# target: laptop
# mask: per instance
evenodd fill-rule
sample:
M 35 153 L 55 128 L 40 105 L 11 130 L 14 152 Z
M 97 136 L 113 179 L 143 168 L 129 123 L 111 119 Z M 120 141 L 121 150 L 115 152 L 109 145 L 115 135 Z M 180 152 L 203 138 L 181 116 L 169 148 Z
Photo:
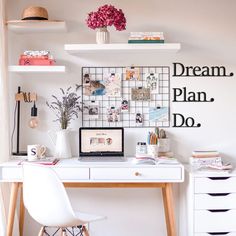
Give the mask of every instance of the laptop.
M 79 153 L 80 155 L 79 160 L 82 161 L 88 161 L 86 162 L 92 161 L 97 162 L 95 161 L 108 162 L 118 162 L 125 161 L 124 152 L 124 129 L 121 127 L 117 127 L 95 128 L 90 128 L 82 127 L 79 131 Z

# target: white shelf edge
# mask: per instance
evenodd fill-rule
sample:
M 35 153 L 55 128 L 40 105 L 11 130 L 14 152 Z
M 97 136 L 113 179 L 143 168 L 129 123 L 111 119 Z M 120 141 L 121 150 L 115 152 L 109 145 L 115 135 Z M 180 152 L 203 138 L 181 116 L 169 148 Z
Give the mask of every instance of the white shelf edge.
M 66 22 L 64 21 L 23 21 L 11 20 L 13 21 L 8 21 L 6 22 L 8 30 L 12 31 L 16 33 L 32 33 L 53 32 L 66 32 L 67 30 Z
M 62 73 L 66 72 L 66 67 L 64 66 L 24 66 L 12 65 L 14 66 L 9 66 L 8 69 L 9 72 L 26 73 L 29 72 L 47 72 Z
M 65 51 L 69 53 L 86 53 L 91 52 L 95 53 L 100 51 L 105 52 L 119 52 L 124 51 L 137 52 L 135 51 L 144 52 L 155 51 L 172 52 L 176 52 L 180 50 L 181 49 L 181 45 L 180 43 L 176 43 L 150 44 L 135 44 L 121 43 L 119 44 L 65 44 L 64 47 Z

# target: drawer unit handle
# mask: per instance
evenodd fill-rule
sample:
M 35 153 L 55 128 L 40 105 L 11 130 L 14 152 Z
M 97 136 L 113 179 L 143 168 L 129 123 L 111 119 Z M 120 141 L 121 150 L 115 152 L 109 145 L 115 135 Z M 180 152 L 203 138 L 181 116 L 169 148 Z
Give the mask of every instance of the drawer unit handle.
M 218 210 L 214 209 L 212 210 L 207 210 L 214 213 L 222 212 L 226 212 L 230 210 L 231 209 L 216 209 Z
M 226 180 L 230 178 L 231 177 L 208 177 L 209 179 L 214 180 Z
M 230 194 L 231 193 L 209 193 L 207 194 L 214 197 L 221 196 L 226 196 Z
M 143 175 L 139 172 L 135 172 L 135 176 L 140 176 Z
M 226 235 L 230 233 L 228 232 L 207 232 L 207 234 L 212 235 Z

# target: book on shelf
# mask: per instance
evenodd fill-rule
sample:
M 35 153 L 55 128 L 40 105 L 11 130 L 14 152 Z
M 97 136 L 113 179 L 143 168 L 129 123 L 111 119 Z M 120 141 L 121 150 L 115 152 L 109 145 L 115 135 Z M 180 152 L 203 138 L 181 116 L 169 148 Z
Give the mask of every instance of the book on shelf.
M 141 40 L 137 39 L 139 40 L 134 39 L 130 39 L 129 38 L 128 43 L 133 44 L 154 44 L 161 43 L 159 44 L 164 43 L 164 40 L 145 40 L 139 39 Z
M 44 165 L 56 165 L 59 161 L 59 159 L 58 158 L 50 157 L 46 157 L 44 158 L 38 159 L 33 161 L 29 161 L 26 159 L 22 160 L 17 164 L 20 165 L 21 165 L 25 163 L 32 163 Z
M 128 43 L 164 43 L 164 37 L 163 32 L 131 32 L 128 41 Z
M 192 157 L 195 158 L 202 158 L 215 157 L 219 157 L 220 155 L 221 154 L 217 151 L 213 150 L 211 151 L 193 151 L 192 153 Z

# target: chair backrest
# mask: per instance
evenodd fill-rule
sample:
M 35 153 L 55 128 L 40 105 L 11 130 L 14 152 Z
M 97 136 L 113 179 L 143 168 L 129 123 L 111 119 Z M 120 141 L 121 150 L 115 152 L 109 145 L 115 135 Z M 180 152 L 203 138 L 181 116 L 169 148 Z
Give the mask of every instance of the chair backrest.
M 24 204 L 28 211 L 31 216 L 38 222 L 42 225 L 49 226 L 54 226 L 63 227 L 75 225 L 78 221 L 75 216 L 66 192 L 64 187 L 62 183 L 53 169 L 49 167 L 35 164 L 23 164 L 23 196 Z

